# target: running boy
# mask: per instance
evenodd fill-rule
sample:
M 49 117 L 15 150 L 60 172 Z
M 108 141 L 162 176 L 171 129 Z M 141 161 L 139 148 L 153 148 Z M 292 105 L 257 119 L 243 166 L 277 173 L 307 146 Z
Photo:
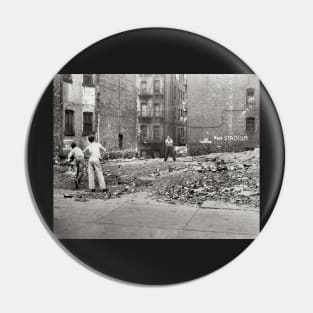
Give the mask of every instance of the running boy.
M 101 151 L 105 152 L 106 151 L 104 147 L 100 144 L 95 142 L 95 137 L 93 134 L 89 135 L 88 140 L 90 144 L 84 149 L 83 153 L 87 152 L 88 150 L 89 155 L 88 170 L 89 188 L 93 193 L 95 190 L 95 175 L 96 173 L 97 177 L 100 189 L 104 192 L 108 191 L 107 190 L 102 170 L 100 162 L 101 152 Z
M 78 189 L 83 175 L 84 173 L 84 156 L 83 151 L 79 148 L 75 142 L 73 142 L 72 141 L 71 146 L 72 149 L 68 155 L 68 157 L 67 161 L 69 162 L 73 160 L 74 160 L 76 168 L 75 183 L 76 188 Z

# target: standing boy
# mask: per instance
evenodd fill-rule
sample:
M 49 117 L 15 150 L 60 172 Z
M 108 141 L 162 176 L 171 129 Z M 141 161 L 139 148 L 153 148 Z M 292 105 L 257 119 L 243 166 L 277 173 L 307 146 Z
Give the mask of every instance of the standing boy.
M 165 155 L 165 160 L 163 161 L 167 161 L 169 155 L 170 153 L 174 161 L 176 161 L 176 157 L 175 155 L 173 139 L 169 136 L 168 135 L 165 141 L 166 150 Z
M 95 142 L 95 137 L 92 133 L 88 138 L 90 144 L 84 149 L 84 153 L 88 151 L 89 155 L 88 170 L 89 188 L 93 193 L 95 190 L 95 174 L 96 174 L 98 181 L 99 186 L 102 191 L 106 192 L 107 190 L 102 170 L 100 162 L 101 152 L 101 151 L 105 152 L 106 151 L 104 147 L 100 144 Z
M 84 156 L 83 151 L 79 148 L 75 142 L 73 142 L 72 141 L 71 146 L 72 149 L 68 155 L 68 162 L 74 160 L 76 168 L 75 183 L 76 188 L 78 189 L 83 175 L 84 173 Z

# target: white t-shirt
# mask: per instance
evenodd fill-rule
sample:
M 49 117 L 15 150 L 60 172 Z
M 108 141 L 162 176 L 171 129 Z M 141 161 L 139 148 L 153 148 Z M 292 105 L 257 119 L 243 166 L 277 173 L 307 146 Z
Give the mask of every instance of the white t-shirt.
M 83 151 L 78 147 L 74 147 L 76 148 L 73 148 L 70 152 L 68 156 L 68 160 L 70 160 L 73 155 L 74 159 L 79 160 L 80 160 L 84 158 L 84 156 Z
M 90 159 L 93 158 L 95 158 L 100 159 L 101 155 L 101 150 L 104 151 L 106 151 L 104 147 L 101 144 L 94 142 L 90 144 L 89 144 L 84 151 L 84 152 L 88 151 L 90 155 Z
M 165 142 L 167 147 L 173 147 L 173 141 L 170 137 L 169 139 L 166 139 Z

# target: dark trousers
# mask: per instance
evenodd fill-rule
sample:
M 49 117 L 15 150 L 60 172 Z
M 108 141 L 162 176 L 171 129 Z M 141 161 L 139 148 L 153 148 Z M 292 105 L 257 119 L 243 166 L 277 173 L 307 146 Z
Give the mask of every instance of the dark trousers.
M 170 153 L 174 161 L 176 161 L 176 157 L 174 149 L 174 147 L 166 147 L 165 157 L 164 161 L 165 160 L 166 162 Z
M 84 174 L 84 160 L 76 160 L 76 180 L 77 180 L 79 184 Z

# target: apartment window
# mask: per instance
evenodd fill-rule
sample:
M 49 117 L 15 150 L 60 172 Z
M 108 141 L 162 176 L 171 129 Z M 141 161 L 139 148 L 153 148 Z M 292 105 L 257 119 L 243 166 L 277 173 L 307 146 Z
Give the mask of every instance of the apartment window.
M 160 92 L 160 80 L 154 80 L 154 93 L 155 93 L 159 94 Z
M 255 118 L 251 117 L 249 118 L 247 118 L 246 121 L 246 132 L 249 133 L 254 133 L 255 131 Z
M 65 82 L 72 83 L 72 75 L 70 74 L 63 74 L 63 81 Z
M 160 139 L 160 125 L 154 125 L 153 128 L 153 137 L 154 141 L 159 141 Z
M 93 76 L 92 74 L 83 74 L 83 86 L 88 87 L 94 87 L 94 83 Z
M 184 142 L 184 128 L 182 127 L 180 127 L 176 130 L 178 130 L 178 142 L 181 144 L 185 143 Z
M 147 105 L 146 103 L 141 103 L 141 115 L 142 117 L 146 117 L 148 116 L 148 112 Z
M 83 112 L 83 135 L 86 136 L 90 135 L 93 131 L 93 113 L 91 112 Z
M 182 121 L 184 116 L 183 115 L 183 109 L 179 108 L 178 111 L 178 118 L 181 122 Z
M 246 95 L 246 104 L 250 106 L 255 105 L 255 89 L 253 88 L 249 88 L 248 90 L 247 88 Z
M 154 103 L 154 117 L 160 117 L 160 104 L 158 103 Z
M 147 91 L 147 81 L 143 80 L 141 82 L 141 87 L 140 85 L 141 92 L 146 93 Z
M 141 125 L 140 128 L 140 138 L 141 142 L 145 142 L 147 139 L 147 125 Z
M 65 130 L 64 135 L 67 136 L 73 136 L 75 135 L 74 128 L 74 111 L 70 110 L 65 110 Z

